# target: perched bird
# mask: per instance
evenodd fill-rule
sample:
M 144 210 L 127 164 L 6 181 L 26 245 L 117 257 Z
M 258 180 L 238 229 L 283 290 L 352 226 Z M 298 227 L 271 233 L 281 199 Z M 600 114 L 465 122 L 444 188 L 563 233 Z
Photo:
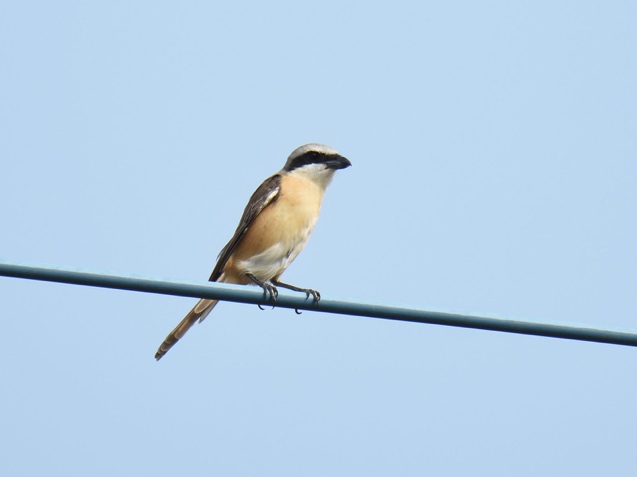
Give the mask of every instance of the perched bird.
M 238 284 L 256 284 L 264 289 L 264 297 L 268 295 L 274 303 L 278 293 L 276 287 L 281 287 L 305 293 L 317 302 L 321 297 L 317 291 L 282 283 L 279 278 L 304 247 L 317 221 L 325 190 L 332 180 L 336 170 L 351 167 L 351 162 L 329 146 L 318 144 L 306 144 L 294 150 L 281 170 L 264 181 L 257 189 L 249 200 L 233 237 L 221 251 L 209 281 Z M 210 299 L 201 299 L 160 345 L 154 357 L 158 360 L 198 321 L 202 322 L 219 301 Z

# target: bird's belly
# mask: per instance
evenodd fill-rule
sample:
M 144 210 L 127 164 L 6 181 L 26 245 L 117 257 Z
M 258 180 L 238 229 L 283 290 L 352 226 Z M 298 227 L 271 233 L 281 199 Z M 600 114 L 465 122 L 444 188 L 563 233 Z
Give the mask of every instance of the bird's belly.
M 308 180 L 284 176 L 280 195 L 276 202 L 266 207 L 248 228 L 231 257 L 226 271 L 238 274 L 235 279 L 242 283 L 249 283 L 246 274 L 251 274 L 261 281 L 267 281 L 278 277 L 292 262 L 304 247 L 317 221 L 324 191 Z
M 239 273 L 243 275 L 250 273 L 262 281 L 267 281 L 279 276 L 293 261 L 304 247 L 308 240 L 315 223 L 315 220 L 292 235 L 282 234 L 277 241 L 258 253 L 236 261 L 236 268 Z

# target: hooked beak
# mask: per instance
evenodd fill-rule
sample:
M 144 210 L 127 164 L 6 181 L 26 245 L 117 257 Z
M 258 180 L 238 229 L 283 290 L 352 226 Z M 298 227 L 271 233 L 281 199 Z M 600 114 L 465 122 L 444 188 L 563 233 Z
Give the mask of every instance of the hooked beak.
M 325 163 L 328 168 L 336 170 L 346 168 L 352 165 L 350 161 L 346 158 L 342 156 L 338 155 L 330 156 L 330 159 Z

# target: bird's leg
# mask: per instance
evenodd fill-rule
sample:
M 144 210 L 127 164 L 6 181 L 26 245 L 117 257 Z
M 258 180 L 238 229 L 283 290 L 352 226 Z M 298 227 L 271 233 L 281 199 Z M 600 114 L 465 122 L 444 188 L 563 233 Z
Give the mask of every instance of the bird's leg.
M 276 286 L 285 288 L 294 291 L 298 292 L 302 292 L 306 294 L 306 300 L 312 294 L 314 304 L 319 302 L 321 297 L 319 292 L 315 290 L 311 289 L 303 288 L 281 282 L 275 279 L 272 279 L 271 282 Z
M 274 306 L 278 295 L 278 291 L 275 286 L 269 283 L 260 280 L 252 274 L 248 273 L 245 275 L 257 285 L 263 289 L 263 296 L 265 300 L 269 294 L 269 298 L 272 302 Z M 261 308 L 259 304 L 259 308 Z

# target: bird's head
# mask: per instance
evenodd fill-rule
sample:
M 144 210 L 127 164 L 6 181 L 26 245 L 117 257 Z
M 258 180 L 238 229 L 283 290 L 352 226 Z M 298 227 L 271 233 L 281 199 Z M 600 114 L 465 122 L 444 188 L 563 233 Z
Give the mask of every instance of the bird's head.
M 327 146 L 315 143 L 311 143 L 299 147 L 291 153 L 283 169 L 284 172 L 305 176 L 325 188 L 331 181 L 336 170 L 346 168 L 352 165 L 350 161 L 335 150 Z

